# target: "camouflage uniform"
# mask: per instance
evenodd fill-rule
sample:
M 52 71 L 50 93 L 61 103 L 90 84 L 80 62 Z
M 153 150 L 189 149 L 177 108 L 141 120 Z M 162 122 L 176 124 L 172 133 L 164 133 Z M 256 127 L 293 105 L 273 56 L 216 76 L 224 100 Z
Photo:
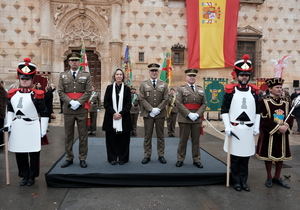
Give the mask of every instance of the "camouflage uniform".
M 165 146 L 164 139 L 164 123 L 166 115 L 166 111 L 165 107 L 168 102 L 168 88 L 166 83 L 158 79 L 155 88 L 154 88 L 152 83 L 150 79 L 141 83 L 139 92 L 140 94 L 141 116 L 143 117 L 144 121 L 145 136 L 144 143 L 144 156 L 150 159 L 152 151 L 152 146 L 151 142 L 154 125 L 156 130 L 157 138 L 157 148 L 159 157 L 164 156 L 164 150 Z M 161 113 L 154 117 L 150 117 L 149 113 L 151 112 L 152 108 L 156 107 L 161 109 Z
M 66 160 L 72 161 L 74 157 L 72 150 L 73 143 L 74 139 L 74 131 L 75 121 L 77 122 L 79 138 L 79 160 L 85 160 L 87 156 L 88 147 L 87 136 L 87 127 L 86 123 L 88 110 L 84 108 L 84 104 L 88 101 L 91 94 L 92 87 L 91 84 L 90 73 L 81 71 L 78 71 L 76 78 L 74 79 L 72 75 L 70 70 L 61 73 L 59 78 L 58 93 L 60 98 L 63 102 L 64 124 L 65 128 L 65 142 Z M 80 102 L 81 106 L 76 110 L 71 109 L 69 104 L 72 99 L 67 95 L 69 93 L 80 93 L 83 95 L 77 100 Z
M 204 112 L 206 108 L 206 101 L 202 87 L 195 85 L 195 90 L 193 91 L 191 87 L 187 84 L 182 86 L 177 89 L 177 95 L 176 102 L 179 113 L 178 120 L 180 131 L 180 141 L 178 146 L 177 157 L 178 161 L 184 161 L 186 153 L 187 142 L 191 134 L 192 148 L 193 163 L 200 162 L 200 131 L 202 123 L 202 119 Z M 187 117 L 190 112 L 196 113 L 200 116 L 196 121 L 193 121 Z M 185 107 L 191 104 L 195 106 L 190 108 Z

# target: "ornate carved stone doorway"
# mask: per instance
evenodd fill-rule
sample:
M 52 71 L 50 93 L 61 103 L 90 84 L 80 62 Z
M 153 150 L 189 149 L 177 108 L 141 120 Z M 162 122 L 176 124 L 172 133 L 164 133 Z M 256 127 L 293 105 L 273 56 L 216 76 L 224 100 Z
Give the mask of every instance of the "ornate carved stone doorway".
M 101 92 L 101 63 L 98 55 L 92 50 L 87 49 L 86 51 L 88 62 L 91 78 L 92 83 L 96 90 Z M 67 58 L 64 62 L 64 71 L 69 70 L 68 58 L 69 58 L 72 52 L 80 53 L 80 50 L 78 49 L 75 50 L 71 50 Z

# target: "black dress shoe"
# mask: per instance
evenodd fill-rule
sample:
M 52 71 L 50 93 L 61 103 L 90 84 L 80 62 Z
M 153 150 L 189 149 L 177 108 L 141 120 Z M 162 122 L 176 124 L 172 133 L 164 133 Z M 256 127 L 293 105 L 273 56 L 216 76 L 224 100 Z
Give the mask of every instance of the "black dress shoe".
M 95 136 L 96 135 L 95 131 L 91 131 L 87 134 L 90 136 Z
M 119 165 L 123 165 L 127 163 L 129 161 L 119 161 Z
M 167 163 L 166 159 L 162 156 L 161 155 L 158 159 L 160 163 L 165 164 Z
M 272 186 L 272 179 L 270 178 L 265 181 L 265 185 L 266 187 L 271 188 Z
M 242 189 L 245 191 L 250 192 L 250 190 L 249 186 L 245 183 L 242 184 Z
M 26 178 L 24 178 L 20 181 L 19 186 L 23 186 L 27 185 L 28 179 Z
M 171 137 L 175 137 L 175 135 L 174 134 L 170 134 L 167 136 Z
M 142 161 L 141 163 L 144 164 L 146 164 L 150 162 L 150 158 L 149 157 L 145 157 Z
M 35 182 L 34 178 L 32 179 L 28 179 L 27 186 L 32 186 Z
M 236 184 L 232 187 L 237 191 L 241 191 L 242 189 L 240 184 Z
M 273 183 L 283 187 L 287 189 L 290 189 L 290 186 L 286 183 L 280 178 L 279 179 L 273 178 L 272 181 Z
M 183 165 L 183 161 L 177 161 L 176 163 L 176 167 L 182 167 Z
M 203 168 L 203 166 L 201 162 L 195 162 L 192 164 L 198 168 Z
M 87 164 L 85 160 L 80 160 L 80 167 L 83 168 L 87 168 Z
M 113 161 L 109 161 L 110 164 L 112 165 L 116 165 L 118 162 L 114 160 Z
M 65 160 L 61 166 L 61 168 L 65 168 L 73 164 L 73 160 Z

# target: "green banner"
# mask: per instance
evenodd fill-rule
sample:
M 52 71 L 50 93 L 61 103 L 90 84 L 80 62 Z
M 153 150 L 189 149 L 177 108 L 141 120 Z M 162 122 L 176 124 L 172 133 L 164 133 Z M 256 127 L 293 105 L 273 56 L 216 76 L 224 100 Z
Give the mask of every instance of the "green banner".
M 224 94 L 224 86 L 228 83 L 228 79 L 222 78 L 204 78 L 204 84 L 205 94 L 207 102 L 207 106 L 206 110 L 209 111 L 220 111 Z

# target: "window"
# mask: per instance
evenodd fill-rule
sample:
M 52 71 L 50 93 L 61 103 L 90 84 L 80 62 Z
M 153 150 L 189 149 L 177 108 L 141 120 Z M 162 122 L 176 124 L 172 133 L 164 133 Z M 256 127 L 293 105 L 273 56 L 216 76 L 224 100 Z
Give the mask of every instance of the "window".
M 237 51 L 236 53 L 237 59 L 241 59 L 242 55 L 245 54 L 249 54 L 252 62 L 253 69 L 253 73 L 252 75 L 253 79 L 262 77 L 261 76 L 261 53 L 262 49 L 261 42 L 262 32 L 248 25 L 249 26 L 241 27 L 243 28 L 238 28 L 237 47 Z
M 172 59 L 173 63 L 171 64 L 176 65 L 183 65 L 184 63 L 184 55 L 185 47 L 182 45 L 178 43 L 174 45 L 173 45 L 171 49 L 172 51 Z
M 138 59 L 139 57 L 139 62 L 144 62 L 144 52 L 139 52 Z

